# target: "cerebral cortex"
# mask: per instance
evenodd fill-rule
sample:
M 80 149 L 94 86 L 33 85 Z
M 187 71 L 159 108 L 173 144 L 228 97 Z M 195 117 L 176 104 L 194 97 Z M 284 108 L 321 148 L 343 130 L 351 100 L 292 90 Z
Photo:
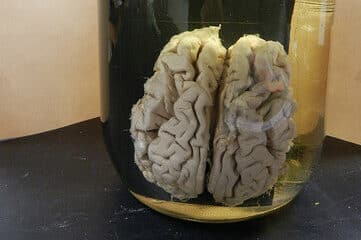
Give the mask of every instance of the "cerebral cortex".
M 226 50 L 222 45 L 218 35 L 219 27 L 210 27 L 179 34 L 173 37 L 161 52 L 154 68 L 155 74 L 145 83 L 145 95 L 133 106 L 131 121 L 131 133 L 134 140 L 135 154 L 135 162 L 147 180 L 156 184 L 178 199 L 186 199 L 193 198 L 204 191 L 205 185 L 206 164 L 209 154 L 210 130 L 214 113 L 215 96 L 223 69 Z
M 287 153 L 295 136 L 295 126 L 292 117 L 296 109 L 289 86 L 290 80 L 290 66 L 287 54 L 280 42 L 266 41 L 254 35 L 243 36 L 227 50 L 223 46 L 218 35 L 219 27 L 208 27 L 176 35 L 166 44 L 155 63 L 153 76 L 146 81 L 144 88 L 144 96 L 132 107 L 130 132 L 134 143 L 134 160 L 146 180 L 157 185 L 174 197 L 181 200 L 195 198 L 207 189 L 213 196 L 216 202 L 231 206 L 242 204 L 246 200 L 263 194 L 273 187 L 282 172 Z
M 295 104 L 292 100 L 289 89 L 290 66 L 285 52 L 280 43 L 269 41 L 267 42 L 255 36 L 247 36 L 240 39 L 228 50 L 225 69 L 219 99 L 219 117 L 213 143 L 213 153 L 212 166 L 208 183 L 208 191 L 213 194 L 215 201 L 229 205 L 237 205 L 242 203 L 246 200 L 261 195 L 271 188 L 276 183 L 282 166 L 286 159 L 286 154 L 295 135 L 295 127 L 291 117 L 295 109 Z

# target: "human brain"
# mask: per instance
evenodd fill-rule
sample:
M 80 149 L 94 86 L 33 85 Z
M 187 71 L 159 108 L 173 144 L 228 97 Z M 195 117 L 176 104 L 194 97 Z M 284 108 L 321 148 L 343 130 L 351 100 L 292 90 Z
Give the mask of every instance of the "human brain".
M 238 205 L 251 198 L 261 195 L 273 186 L 277 180 L 295 134 L 295 128 L 292 118 L 295 108 L 289 89 L 290 71 L 289 61 L 282 45 L 277 42 L 267 41 L 252 35 L 243 37 L 227 50 L 222 45 L 218 35 L 219 27 L 209 27 L 175 35 L 165 46 L 154 65 L 154 75 L 145 82 L 145 95 L 132 107 L 131 126 L 131 134 L 134 141 L 134 156 L 135 162 L 145 178 L 163 189 L 174 197 L 183 200 L 197 197 L 207 187 L 208 191 L 213 194 L 215 201 L 227 205 Z M 208 174 L 206 171 L 207 161 L 210 166 Z

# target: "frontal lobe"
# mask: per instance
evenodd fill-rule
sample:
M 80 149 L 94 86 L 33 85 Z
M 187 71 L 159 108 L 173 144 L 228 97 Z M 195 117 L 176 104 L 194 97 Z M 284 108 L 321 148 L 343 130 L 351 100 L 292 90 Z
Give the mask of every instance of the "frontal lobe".
M 210 128 L 212 121 L 214 99 L 220 77 L 223 70 L 223 65 L 226 52 L 219 39 L 218 35 L 219 27 L 210 27 L 179 34 L 173 37 L 161 52 L 154 66 L 155 74 L 145 83 L 145 95 L 133 106 L 131 120 L 131 132 L 134 143 L 135 153 L 134 158 L 137 165 L 147 180 L 156 184 L 178 199 L 186 199 L 193 198 L 204 191 L 206 164 L 208 156 L 210 133 Z
M 272 188 L 279 176 L 288 151 L 295 134 L 295 127 L 291 117 L 295 110 L 295 104 L 292 100 L 288 86 L 290 77 L 290 68 L 287 56 L 281 44 L 271 41 L 267 42 L 255 36 L 246 36 L 237 41 L 229 50 L 227 54 L 227 68 L 224 73 L 219 100 L 219 116 L 213 144 L 213 154 L 212 165 L 208 185 L 209 192 L 213 194 L 216 201 L 227 205 L 240 205 L 246 200 L 260 195 Z

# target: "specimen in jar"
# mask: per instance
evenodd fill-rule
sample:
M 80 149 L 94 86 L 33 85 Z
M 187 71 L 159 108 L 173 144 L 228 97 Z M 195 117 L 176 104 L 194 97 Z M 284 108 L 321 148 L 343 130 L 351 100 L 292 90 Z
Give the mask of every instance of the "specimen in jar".
M 183 200 L 196 197 L 203 192 L 206 186 L 217 202 L 227 205 L 238 205 L 249 199 L 263 194 L 275 184 L 282 171 L 286 156 L 295 135 L 295 126 L 291 117 L 296 110 L 289 87 L 290 75 L 290 66 L 286 52 L 280 42 L 266 41 L 256 36 L 250 35 L 241 38 L 227 50 L 223 46 L 218 35 L 219 27 L 208 27 L 176 35 L 165 45 L 154 66 L 154 75 L 145 82 L 145 95 L 132 107 L 131 126 L 131 134 L 134 141 L 135 162 L 147 180 L 156 184 L 174 197 Z M 210 166 L 208 174 L 206 170 L 207 161 Z

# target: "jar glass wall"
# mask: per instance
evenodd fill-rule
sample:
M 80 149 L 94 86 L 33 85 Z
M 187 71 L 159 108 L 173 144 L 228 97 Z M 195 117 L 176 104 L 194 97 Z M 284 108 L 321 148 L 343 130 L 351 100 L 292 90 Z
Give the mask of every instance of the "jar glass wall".
M 290 202 L 298 193 L 309 177 L 313 162 L 318 158 L 324 137 L 323 118 L 329 46 L 329 34 L 332 21 L 334 1 L 326 0 L 122 0 L 106 2 L 100 0 L 100 6 L 109 14 L 108 23 L 103 25 L 103 62 L 109 61 L 102 80 L 102 117 L 105 141 L 112 159 L 124 183 L 136 198 L 153 209 L 171 216 L 197 221 L 218 222 L 239 221 L 271 212 Z

